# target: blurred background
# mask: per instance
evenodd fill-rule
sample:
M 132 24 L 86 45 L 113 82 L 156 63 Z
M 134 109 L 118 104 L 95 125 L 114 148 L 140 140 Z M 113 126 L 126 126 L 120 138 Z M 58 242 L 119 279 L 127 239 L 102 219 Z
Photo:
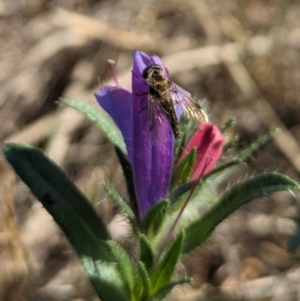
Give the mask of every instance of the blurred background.
M 168 0 L 164 1 L 152 0 L 64 0 L 0 0 L 0 138 L 2 143 L 9 141 L 25 142 L 40 148 L 55 161 L 93 202 L 99 213 L 117 237 L 122 237 L 118 220 L 117 210 L 101 189 L 101 182 L 105 181 L 115 186 L 121 193 L 126 194 L 123 176 L 112 147 L 97 128 L 75 111 L 59 106 L 59 98 L 76 98 L 96 104 L 92 93 L 104 83 L 110 80 L 106 59 L 115 59 L 120 82 L 130 88 L 132 57 L 134 48 L 161 56 L 174 81 L 192 93 L 195 99 L 205 99 L 205 107 L 211 120 L 221 127 L 230 117 L 237 117 L 236 125 L 226 134 L 227 141 L 238 136 L 237 149 L 242 149 L 271 128 L 280 128 L 269 143 L 238 168 L 224 187 L 252 175 L 268 171 L 279 171 L 298 180 L 300 167 L 300 2 L 291 0 Z M 238 210 L 216 229 L 208 242 L 183 261 L 180 271 L 193 277 L 193 284 L 176 289 L 169 300 L 300 300 L 300 273 L 298 244 L 299 196 L 291 191 L 256 200 Z M 63 301 L 94 301 L 98 300 L 78 261 L 76 254 L 52 219 L 31 194 L 26 186 L 16 178 L 1 156 L 0 165 L 0 300 Z

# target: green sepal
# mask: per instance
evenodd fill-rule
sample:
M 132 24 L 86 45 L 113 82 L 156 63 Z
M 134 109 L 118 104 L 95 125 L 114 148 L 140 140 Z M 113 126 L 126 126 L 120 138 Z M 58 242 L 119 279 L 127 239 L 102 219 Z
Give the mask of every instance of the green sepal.
M 152 268 L 154 258 L 153 251 L 150 243 L 148 239 L 145 235 L 140 233 L 139 235 L 140 251 L 140 261 L 143 262 L 147 270 L 150 270 L 151 266 Z
M 183 278 L 183 279 L 172 281 L 165 286 L 163 287 L 156 293 L 148 299 L 146 300 L 149 301 L 157 301 L 164 300 L 174 287 L 178 286 L 179 285 L 187 284 L 191 282 L 191 278 Z
M 122 211 L 127 217 L 133 228 L 134 233 L 137 233 L 138 231 L 137 223 L 136 218 L 131 208 L 130 207 L 121 195 L 109 185 L 106 183 L 102 183 L 102 185 L 105 190 L 111 198 L 112 198 Z
M 144 264 L 143 263 L 139 261 L 136 266 L 135 280 L 134 295 L 135 300 L 141 301 L 146 300 L 150 295 L 152 287 L 150 278 Z
M 51 215 L 64 232 L 78 254 L 85 269 L 95 289 L 102 300 L 126 300 L 124 293 L 125 289 L 114 263 L 115 259 L 108 246 L 107 241 L 110 237 L 104 224 L 87 199 L 67 177 L 60 168 L 40 151 L 27 145 L 13 143 L 9 143 L 2 147 L 4 155 L 15 171 Z
M 125 155 L 127 152 L 123 137 L 119 129 L 110 117 L 102 110 L 88 103 L 78 99 L 62 99 L 61 103 L 64 105 L 75 109 L 79 112 L 83 114 L 92 122 L 102 130 L 105 135 L 112 144 L 117 146 Z
M 174 172 L 173 173 L 171 184 L 172 187 L 177 186 L 183 184 L 187 182 L 191 174 L 194 164 L 196 156 L 196 148 L 193 148 L 181 161 L 175 168 Z
M 181 232 L 174 241 L 164 254 L 162 258 L 156 267 L 151 277 L 152 289 L 152 294 L 156 294 L 158 292 L 164 287 L 170 283 L 172 277 L 180 257 L 183 243 L 184 234 Z
M 176 158 L 175 161 L 176 162 L 179 157 L 180 156 L 184 146 L 187 139 L 188 132 L 187 130 L 189 122 L 189 120 L 186 116 L 182 116 L 179 121 L 179 126 L 181 135 L 180 135 L 179 139 L 176 139 L 175 142 L 175 153 L 174 158 Z
M 117 261 L 118 267 L 118 269 L 122 278 L 123 284 L 124 282 L 127 289 L 129 298 L 126 298 L 130 300 L 131 300 L 133 295 L 134 285 L 135 280 L 134 271 L 131 260 L 125 250 L 116 242 L 112 240 L 111 240 L 107 242 L 111 250 Z
M 167 209 L 169 205 L 169 200 L 166 199 L 156 203 L 155 205 L 150 208 L 143 220 L 140 226 L 140 230 L 141 229 L 143 233 L 145 233 L 147 237 L 155 237 L 159 230 L 166 216 Z
M 236 185 L 224 193 L 216 204 L 202 217 L 188 226 L 185 230 L 186 234 L 183 247 L 183 253 L 187 254 L 195 248 L 204 243 L 210 234 L 219 223 L 223 221 L 226 217 L 242 205 L 256 198 L 268 195 L 275 192 L 293 189 L 299 189 L 300 187 L 295 181 L 284 175 L 276 173 L 267 173 L 254 177 Z

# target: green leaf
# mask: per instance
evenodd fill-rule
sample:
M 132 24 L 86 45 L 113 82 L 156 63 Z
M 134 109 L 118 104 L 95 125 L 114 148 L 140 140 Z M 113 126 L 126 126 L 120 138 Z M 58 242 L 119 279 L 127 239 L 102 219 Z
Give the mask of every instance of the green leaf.
M 169 283 L 165 286 L 163 287 L 156 293 L 148 299 L 146 300 L 149 301 L 159 301 L 165 299 L 165 298 L 171 291 L 175 286 L 186 284 L 191 282 L 191 278 L 184 278 L 179 280 L 173 281 Z
M 147 213 L 142 222 L 140 226 L 140 228 L 148 237 L 155 237 L 158 232 L 166 216 L 166 212 L 169 205 L 169 201 L 168 200 L 164 200 L 157 203 L 153 206 L 150 209 Z
M 192 171 L 196 155 L 196 148 L 193 148 L 181 161 L 174 170 L 172 178 L 172 186 L 174 186 L 182 184 L 187 182 L 189 178 Z
M 184 234 L 180 233 L 176 239 L 174 241 L 170 247 L 165 253 L 163 257 L 155 269 L 152 276 L 151 275 L 152 289 L 152 294 L 155 294 L 168 284 L 169 284 L 175 270 L 176 265 L 178 262 L 181 252 Z
M 236 119 L 233 117 L 232 117 L 222 126 L 221 131 L 222 135 L 223 134 L 236 123 Z
M 145 267 L 143 263 L 139 261 L 137 264 L 136 269 L 135 283 L 134 292 L 134 296 L 135 300 L 140 301 L 146 300 L 149 296 L 151 291 L 151 282 L 149 276 Z
M 106 183 L 102 183 L 102 187 L 103 186 L 105 190 L 109 195 L 116 203 L 120 208 L 125 215 L 127 216 L 129 221 L 133 227 L 134 232 L 137 233 L 138 231 L 137 225 L 136 218 L 133 212 L 130 207 L 120 194 L 119 194 L 110 186 Z
M 79 112 L 83 114 L 92 122 L 100 128 L 112 144 L 117 146 L 124 154 L 127 154 L 125 143 L 121 133 L 119 129 L 113 121 L 104 111 L 89 104 L 83 101 L 76 99 L 62 99 L 62 104 L 68 107 L 74 108 Z
M 169 195 L 170 202 L 172 203 L 176 202 L 179 198 L 187 192 L 195 185 L 196 181 L 191 181 L 189 182 L 188 182 L 179 186 L 172 190 L 170 194 Z
M 288 177 L 277 173 L 267 173 L 249 179 L 242 183 L 236 185 L 223 194 L 223 195 L 219 200 L 204 216 L 188 226 L 185 230 L 186 234 L 183 247 L 183 253 L 188 253 L 205 242 L 208 237 L 217 225 L 223 221 L 226 217 L 242 205 L 256 198 L 270 194 L 275 192 L 293 189 L 299 189 L 300 187 L 297 183 Z
M 3 152 L 7 160 L 11 165 L 19 176 L 27 185 L 62 229 L 78 254 L 87 273 L 95 289 L 102 300 L 125 300 L 124 293 L 124 288 L 114 263 L 114 258 L 106 242 L 110 238 L 105 226 L 87 199 L 67 177 L 57 165 L 46 157 L 38 150 L 26 145 L 13 143 L 9 143 L 2 147 Z
M 134 278 L 134 272 L 131 261 L 128 255 L 124 249 L 116 242 L 112 240 L 111 239 L 108 243 L 109 247 L 110 246 L 111 250 L 115 257 L 117 261 L 119 269 L 122 279 L 126 286 L 127 287 L 129 299 L 132 299 L 135 279 Z
M 276 129 L 274 129 L 259 137 L 249 146 L 241 152 L 238 155 L 236 159 L 240 162 L 244 161 L 246 159 L 255 151 L 262 146 L 271 139 L 272 136 Z
M 215 168 L 210 172 L 203 177 L 203 181 L 205 181 L 205 179 L 210 177 L 215 174 L 220 174 L 231 169 L 233 167 L 247 159 L 250 155 L 251 155 L 260 147 L 270 140 L 275 130 L 272 130 L 267 133 L 263 135 L 258 138 L 249 146 L 238 154 L 235 158 L 220 165 Z
M 144 235 L 140 233 L 139 235 L 140 249 L 140 261 L 143 262 L 147 270 L 149 271 L 153 264 L 153 261 L 154 257 L 152 248 L 150 243 L 147 237 Z
M 239 139 L 239 136 L 237 135 L 235 136 L 228 142 L 223 146 L 223 155 L 228 151 L 236 146 L 237 143 Z
M 178 213 L 179 211 L 182 207 L 185 201 L 188 196 L 187 192 L 189 192 L 196 184 L 197 186 L 197 181 L 192 181 L 184 184 L 176 188 L 171 192 L 169 196 L 170 198 L 170 204 L 168 208 L 167 207 L 167 212 L 168 220 L 167 218 L 168 225 L 172 221 L 172 217 L 174 213 Z M 196 189 L 198 189 L 198 187 L 202 186 L 202 181 L 200 181 Z M 187 212 L 188 208 L 189 207 L 185 207 L 184 212 Z M 181 217 L 179 221 L 179 223 L 181 223 L 182 217 Z M 191 199 L 189 203 L 190 205 L 191 201 Z M 196 209 L 192 209 L 193 211 Z
M 207 174 L 201 179 L 202 185 L 199 186 L 193 196 L 194 199 L 198 198 L 198 196 L 203 196 L 203 189 L 206 191 L 211 190 L 212 187 L 216 187 L 231 173 L 233 169 L 237 167 L 237 165 L 241 163 L 249 157 L 255 151 L 269 140 L 272 136 L 274 130 L 272 130 L 267 133 L 263 135 L 258 138 L 249 146 L 244 150 L 238 154 L 235 158 L 220 165 L 215 168 Z M 200 198 L 203 199 L 203 197 Z
M 219 184 L 220 184 L 238 167 L 237 165 L 242 162 L 235 159 L 234 159 L 227 162 L 216 167 L 211 171 L 202 177 L 201 181 L 202 181 L 204 186 L 211 186 L 216 188 Z

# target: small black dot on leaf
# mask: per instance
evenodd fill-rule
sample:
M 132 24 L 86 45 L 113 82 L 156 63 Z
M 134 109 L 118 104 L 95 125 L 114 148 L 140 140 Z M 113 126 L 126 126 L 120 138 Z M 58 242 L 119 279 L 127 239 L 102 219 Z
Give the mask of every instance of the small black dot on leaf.
M 55 202 L 55 201 L 50 194 L 51 193 L 45 193 L 43 197 L 43 200 L 45 204 L 50 205 L 54 204 Z

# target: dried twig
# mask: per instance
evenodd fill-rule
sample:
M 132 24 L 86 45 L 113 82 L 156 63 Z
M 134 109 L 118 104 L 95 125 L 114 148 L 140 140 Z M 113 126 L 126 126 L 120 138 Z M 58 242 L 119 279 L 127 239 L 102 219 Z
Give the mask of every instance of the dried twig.
M 26 289 L 26 279 L 29 274 L 29 263 L 26 257 L 24 248 L 23 247 L 15 220 L 13 204 L 13 187 L 15 180 L 15 178 L 12 172 L 4 161 L 0 161 L 0 178 L 1 182 L 0 191 L 0 259 L 1 263 L 0 276 L 0 295 L 2 300 L 11 300 L 14 298 L 21 298 L 21 297 Z
M 115 46 L 130 50 L 139 49 L 143 49 L 147 51 L 155 51 L 157 42 L 156 40 L 147 34 L 117 28 L 112 25 L 98 19 L 81 14 L 61 9 L 59 9 L 52 14 L 51 19 L 54 25 L 61 27 L 67 28 L 73 31 L 77 31 L 82 33 L 88 37 L 92 39 L 101 40 Z

